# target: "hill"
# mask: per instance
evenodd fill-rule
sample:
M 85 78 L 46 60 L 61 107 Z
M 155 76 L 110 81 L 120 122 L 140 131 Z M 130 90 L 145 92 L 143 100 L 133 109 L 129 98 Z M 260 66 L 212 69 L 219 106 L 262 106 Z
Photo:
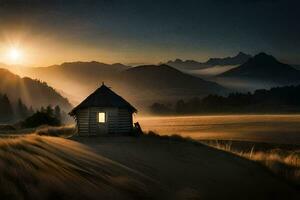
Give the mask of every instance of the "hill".
M 147 136 L 142 136 L 138 138 L 128 137 L 111 137 L 91 138 L 75 137 L 71 140 L 55 137 L 29 135 L 10 138 L 3 138 L 0 142 L 0 168 L 2 173 L 0 189 L 0 199 L 41 199 L 45 200 L 58 199 L 63 200 L 72 199 L 76 200 L 85 199 L 89 200 L 104 199 L 218 199 L 239 199 L 243 196 L 252 199 L 298 199 L 299 195 L 296 190 L 289 185 L 268 172 L 259 165 L 229 153 L 223 152 L 201 144 L 188 141 Z
M 47 85 L 47 83 L 32 79 L 27 77 L 21 78 L 17 75 L 16 75 L 5 69 L 0 69 L 0 93 L 7 95 L 11 101 L 16 104 L 19 98 L 28 106 L 32 106 L 34 108 L 39 108 L 42 106 L 46 106 L 50 104 L 53 105 L 58 105 L 65 110 L 70 110 L 71 106 L 68 100 L 60 95 L 58 92 L 51 87 Z
M 205 81 L 199 78 L 186 74 L 166 65 L 159 65 L 161 66 L 152 65 L 133 67 L 130 68 L 126 66 L 118 64 L 110 65 L 106 64 L 102 64 L 91 62 L 81 62 L 79 63 L 70 63 L 57 66 L 52 66 L 44 68 L 38 68 L 30 69 L 30 73 L 22 71 L 25 74 L 45 81 L 66 94 L 73 96 L 72 100 L 78 102 L 88 95 L 104 81 L 108 85 L 138 107 L 145 107 L 157 100 L 170 99 L 176 99 L 191 95 L 195 95 L 204 96 L 211 93 L 223 93 L 226 89 L 213 82 Z
M 206 81 L 196 77 L 184 73 L 178 70 L 167 65 L 145 65 L 128 69 L 119 74 L 116 83 L 115 87 L 119 90 L 121 94 L 124 94 L 126 98 L 132 102 L 139 108 L 145 109 L 155 101 L 169 101 L 176 100 L 180 98 L 188 98 L 192 96 L 204 96 L 211 93 L 218 94 L 223 94 L 228 90 L 213 82 Z
M 116 199 L 147 199 L 155 197 L 159 192 L 159 187 L 151 179 L 146 177 L 140 173 L 116 162 L 96 154 L 89 148 L 76 142 L 60 138 L 30 135 L 13 138 L 2 138 L 0 142 L 0 167 L 1 173 L 0 198 L 9 200 L 24 199 L 32 199 L 49 200 L 56 199 L 65 200 L 72 199 L 77 200 Z
M 258 81 L 267 83 L 275 85 L 288 85 L 293 84 L 300 83 L 300 72 L 291 66 L 286 64 L 281 63 L 272 56 L 265 53 L 259 53 L 245 63 L 236 68 L 230 70 L 219 75 L 219 77 L 226 78 L 231 78 L 250 81 Z
M 124 83 L 128 84 L 129 87 L 137 92 L 146 93 L 152 93 L 153 95 L 168 96 L 166 97 L 173 96 L 175 97 L 196 95 L 202 96 L 206 94 L 215 93 L 219 93 L 225 91 L 225 89 L 215 83 L 203 80 L 199 78 L 183 73 L 180 71 L 167 65 L 145 65 L 132 68 L 125 71 L 120 74 L 120 80 Z
M 46 67 L 34 67 L 12 68 L 14 72 L 22 76 L 27 76 L 32 78 L 41 80 L 46 82 L 50 85 L 58 90 L 62 94 L 75 104 L 81 100 L 94 90 L 97 85 L 101 84 L 101 81 L 110 82 L 112 76 L 121 71 L 128 69 L 128 66 L 123 65 L 118 63 L 113 64 L 112 65 L 94 61 L 89 62 L 66 62 L 59 65 L 54 65 Z
M 89 62 L 66 62 L 60 65 L 54 65 L 46 67 L 31 67 L 23 68 L 16 72 L 23 76 L 27 76 L 43 80 L 51 85 L 56 88 L 60 88 L 67 87 L 71 88 L 80 82 L 81 85 L 88 85 L 97 82 L 97 84 L 100 84 L 102 80 L 109 80 L 109 78 L 118 72 L 123 71 L 129 68 L 129 67 L 118 63 L 114 64 L 107 64 L 94 61 Z M 67 93 L 69 91 L 63 91 Z
M 55 65 L 47 67 L 31 68 L 27 68 L 26 71 L 29 74 L 37 77 L 43 79 L 47 76 L 55 76 L 60 79 L 61 78 L 63 78 L 67 80 L 67 78 L 72 79 L 78 81 L 78 80 L 85 81 L 87 80 L 92 81 L 99 80 L 99 77 L 103 77 L 110 76 L 115 73 L 118 72 L 128 69 L 130 67 L 120 64 L 121 63 L 110 64 L 112 65 L 93 61 L 89 62 L 67 62 L 60 65 Z
M 209 68 L 216 66 L 232 66 L 239 65 L 245 63 L 250 57 L 251 59 L 251 55 L 246 54 L 242 52 L 240 52 L 235 56 L 231 57 L 219 58 L 211 58 L 205 62 L 199 62 L 192 60 L 188 60 L 184 61 L 180 59 L 176 59 L 175 61 L 168 61 L 166 64 L 176 68 L 180 70 L 186 71 L 187 70 L 199 70 Z

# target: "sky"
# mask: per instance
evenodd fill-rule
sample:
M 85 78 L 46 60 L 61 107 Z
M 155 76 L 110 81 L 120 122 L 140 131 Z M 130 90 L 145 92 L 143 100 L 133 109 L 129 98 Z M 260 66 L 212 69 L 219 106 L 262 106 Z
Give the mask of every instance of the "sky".
M 0 63 L 12 63 L 29 66 L 46 66 L 69 61 L 89 61 L 94 60 L 107 63 L 146 64 L 164 62 L 177 58 L 204 61 L 211 57 L 219 57 L 232 56 L 241 51 L 251 54 L 255 54 L 262 51 L 273 55 L 285 62 L 293 64 L 300 64 L 300 1 L 294 0 L 174 0 L 98 0 L 70 1 L 54 0 L 50 1 L 36 0 L 0 0 Z M 12 54 L 12 49 L 16 50 L 20 55 Z

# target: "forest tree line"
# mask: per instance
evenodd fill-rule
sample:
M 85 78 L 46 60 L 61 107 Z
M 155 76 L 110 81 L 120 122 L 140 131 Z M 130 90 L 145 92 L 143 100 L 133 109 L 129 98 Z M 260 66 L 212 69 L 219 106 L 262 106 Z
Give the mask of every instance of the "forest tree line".
M 46 107 L 42 107 L 38 110 L 34 110 L 32 106 L 28 107 L 23 103 L 21 99 L 18 99 L 17 103 L 15 103 L 11 102 L 6 94 L 0 94 L 0 123 L 12 123 L 16 122 L 21 121 L 37 113 L 44 113 L 52 116 L 60 121 L 61 121 L 65 114 L 66 113 L 62 112 L 59 106 L 51 107 L 53 106 L 49 105 Z
M 153 114 L 166 115 L 179 114 L 177 115 L 186 114 L 218 114 L 245 113 L 300 113 L 300 85 L 296 86 L 291 86 L 279 87 L 271 88 L 270 90 L 262 89 L 257 90 L 252 93 L 232 93 L 227 96 L 213 95 L 209 95 L 201 99 L 197 97 L 186 100 L 178 100 L 175 104 L 169 103 L 155 103 L 150 106 L 150 110 Z

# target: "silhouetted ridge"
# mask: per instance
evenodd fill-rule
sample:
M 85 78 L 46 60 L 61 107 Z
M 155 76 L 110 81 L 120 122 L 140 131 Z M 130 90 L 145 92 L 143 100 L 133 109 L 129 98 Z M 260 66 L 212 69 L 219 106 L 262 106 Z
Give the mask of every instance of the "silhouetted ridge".
M 199 62 L 192 60 L 186 60 L 184 61 L 180 59 L 177 59 L 173 61 L 171 60 L 166 63 L 166 64 L 176 68 L 180 70 L 194 70 L 207 68 L 215 66 L 222 66 L 235 65 L 239 65 L 245 63 L 250 57 L 251 59 L 251 55 L 246 54 L 242 52 L 240 52 L 235 56 L 231 57 L 219 58 L 210 58 L 208 61 L 204 62 Z
M 213 65 L 211 66 L 219 65 L 223 66 L 224 65 L 237 65 L 245 63 L 250 57 L 251 59 L 251 55 L 246 54 L 242 52 L 239 52 L 236 56 L 232 57 L 218 58 L 211 58 L 204 64 L 209 65 Z
M 160 64 L 162 65 L 144 65 L 131 68 L 126 71 L 129 72 L 135 72 L 139 71 L 156 72 L 166 72 L 177 73 L 182 74 L 182 72 L 170 66 L 165 64 Z
M 149 91 L 150 90 L 155 91 L 155 93 L 168 96 L 170 94 L 174 95 L 178 93 L 177 95 L 196 94 L 201 95 L 209 93 L 217 93 L 226 90 L 223 87 L 213 82 L 203 80 L 203 79 L 184 73 L 174 68 L 164 64 L 162 65 L 147 65 L 131 68 L 121 73 L 120 80 L 125 83 L 130 85 L 131 89 L 132 88 Z
M 182 63 L 184 61 L 180 59 L 176 59 L 174 62 L 178 63 Z
M 67 99 L 63 97 L 45 82 L 43 82 L 26 77 L 21 79 L 18 75 L 16 75 L 5 69 L 0 69 L 0 93 L 6 94 L 12 102 L 17 102 L 20 98 L 27 106 L 31 106 L 35 108 L 39 108 L 42 106 L 46 106 L 50 104 L 53 105 L 59 105 L 62 109 L 66 110 L 71 108 L 71 106 Z
M 254 56 L 252 59 L 255 63 L 262 64 L 283 64 L 281 63 L 280 62 L 276 60 L 276 58 L 271 55 L 265 54 L 267 53 L 261 52 L 263 53 L 260 53 Z
M 265 53 L 260 53 L 251 58 L 245 63 L 236 68 L 230 70 L 218 76 L 221 77 L 232 78 L 244 80 L 257 80 L 265 82 L 270 82 L 280 84 L 278 85 L 285 84 L 294 84 L 300 82 L 300 72 L 294 68 L 289 65 L 281 63 L 277 59 L 272 56 Z
M 97 69 L 101 68 L 115 70 L 124 70 L 128 68 L 129 67 L 120 63 L 108 64 L 100 62 L 94 61 L 86 62 L 78 61 L 76 62 L 65 62 L 60 65 L 54 65 L 57 67 L 64 68 L 72 68 L 72 69 L 85 67 L 86 68 L 90 68 Z
M 202 96 L 212 93 L 222 93 L 227 90 L 218 84 L 184 73 L 170 66 L 164 64 L 160 65 L 145 65 L 134 67 L 127 67 L 118 63 L 111 65 L 106 64 L 102 66 L 98 63 L 96 64 L 91 63 L 79 62 L 80 63 L 66 64 L 43 68 L 32 68 L 27 71 L 29 75 L 46 81 L 55 87 L 63 91 L 68 95 L 72 94 L 68 97 L 72 100 L 87 97 L 97 85 L 103 81 L 111 86 L 113 90 L 119 93 L 139 108 L 140 108 L 158 99 L 177 99 L 181 97 L 193 95 Z M 74 104 L 78 104 L 78 101 L 74 102 Z

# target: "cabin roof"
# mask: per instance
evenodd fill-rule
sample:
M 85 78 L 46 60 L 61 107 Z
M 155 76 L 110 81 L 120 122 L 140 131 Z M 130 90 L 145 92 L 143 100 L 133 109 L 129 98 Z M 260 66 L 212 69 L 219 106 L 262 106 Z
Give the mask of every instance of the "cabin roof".
M 137 112 L 136 108 L 133 107 L 133 106 L 120 96 L 118 95 L 103 83 L 102 86 L 97 89 L 78 105 L 74 108 L 72 110 L 69 114 L 72 116 L 75 115 L 75 114 L 77 110 L 86 108 L 91 107 L 113 107 L 124 108 L 128 109 L 132 112 Z

